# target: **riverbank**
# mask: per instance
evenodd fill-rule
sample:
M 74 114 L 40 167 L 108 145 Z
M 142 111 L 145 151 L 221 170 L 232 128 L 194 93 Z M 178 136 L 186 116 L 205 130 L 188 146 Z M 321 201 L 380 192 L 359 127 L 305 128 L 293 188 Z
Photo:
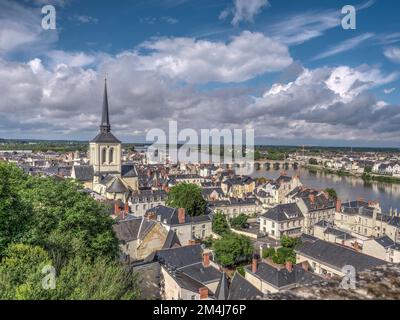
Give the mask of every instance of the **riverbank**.
M 390 176 L 378 175 L 370 173 L 365 173 L 361 174 L 348 171 L 344 170 L 336 170 L 327 168 L 317 165 L 303 165 L 302 168 L 307 169 L 311 171 L 317 171 L 335 175 L 340 176 L 346 176 L 350 177 L 351 176 L 359 178 L 365 181 L 366 182 L 370 182 L 374 181 L 376 182 L 393 183 L 400 184 L 400 178 Z

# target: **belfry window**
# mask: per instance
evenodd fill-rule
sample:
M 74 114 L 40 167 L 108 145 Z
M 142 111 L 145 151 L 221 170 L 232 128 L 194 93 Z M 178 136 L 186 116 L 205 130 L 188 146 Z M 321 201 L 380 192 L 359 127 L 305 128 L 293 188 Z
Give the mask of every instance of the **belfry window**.
M 110 148 L 109 153 L 109 162 L 110 164 L 114 162 L 114 149 L 112 148 Z
M 106 150 L 107 149 L 103 148 L 101 154 L 101 163 L 106 163 Z

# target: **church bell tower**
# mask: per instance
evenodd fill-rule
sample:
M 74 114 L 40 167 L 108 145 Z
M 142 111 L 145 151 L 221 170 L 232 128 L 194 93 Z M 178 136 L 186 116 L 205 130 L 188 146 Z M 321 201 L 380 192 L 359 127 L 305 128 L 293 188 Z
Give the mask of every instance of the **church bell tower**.
M 111 127 L 109 117 L 108 97 L 107 90 L 107 81 L 105 78 L 104 88 L 104 92 L 102 110 L 102 115 L 99 134 L 94 139 L 90 141 L 90 163 L 94 169 L 94 183 L 98 183 L 105 176 L 109 174 L 121 176 L 121 141 L 116 138 L 111 132 Z

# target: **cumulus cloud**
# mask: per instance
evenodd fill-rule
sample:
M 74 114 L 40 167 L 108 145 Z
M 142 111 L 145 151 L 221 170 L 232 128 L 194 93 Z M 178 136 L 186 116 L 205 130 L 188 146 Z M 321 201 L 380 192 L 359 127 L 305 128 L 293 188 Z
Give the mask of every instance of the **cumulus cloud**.
M 258 75 L 268 72 L 278 71 L 288 66 L 293 62 L 287 47 L 272 39 L 267 37 L 260 33 L 245 31 L 234 37 L 228 43 L 203 40 L 196 40 L 192 38 L 164 38 L 146 42 L 140 48 L 150 50 L 150 54 L 140 56 L 138 60 L 141 69 L 156 72 L 192 83 L 223 82 L 240 82 L 248 80 Z
M 256 99 L 255 103 L 248 106 L 238 117 L 248 117 L 254 119 L 258 123 L 265 121 L 272 123 L 280 123 L 285 129 L 287 137 L 294 137 L 298 135 L 326 139 L 338 138 L 343 139 L 372 139 L 378 136 L 394 140 L 392 133 L 396 126 L 400 124 L 400 107 L 386 104 L 376 100 L 377 99 L 367 90 L 388 83 L 396 79 L 398 75 L 394 73 L 387 75 L 383 74 L 380 70 L 366 66 L 361 66 L 355 69 L 345 66 L 333 68 L 321 68 L 313 70 L 306 69 L 295 81 L 284 84 L 275 84 L 260 98 Z
M 0 136 L 12 133 L 21 137 L 70 137 L 91 138 L 97 130 L 99 124 L 104 74 L 108 74 L 110 112 L 113 129 L 120 138 L 130 139 L 134 136 L 144 137 L 147 131 L 153 128 L 167 129 L 169 120 L 177 120 L 179 128 L 192 128 L 198 130 L 202 128 L 254 128 L 256 136 L 280 139 L 308 138 L 331 139 L 393 140 L 395 135 L 400 134 L 400 108 L 378 100 L 367 90 L 390 83 L 398 75 L 394 73 L 385 74 L 376 68 L 363 65 L 357 68 L 345 66 L 333 68 L 304 69 L 297 68 L 295 81 L 276 83 L 261 95 L 242 87 L 218 89 L 203 91 L 189 84 L 183 86 L 180 80 L 165 76 L 156 70 L 141 70 L 137 68 L 138 56 L 134 54 L 122 54 L 101 60 L 97 69 L 62 64 L 52 67 L 44 65 L 40 59 L 34 59 L 25 64 L 0 60 L 0 84 L 4 93 L 0 103 Z
M 234 25 L 238 25 L 242 21 L 249 22 L 253 22 L 255 16 L 259 14 L 265 7 L 269 6 L 268 0 L 234 0 L 234 4 L 233 8 L 227 8 L 223 10 L 220 14 L 219 18 L 223 20 L 227 18 L 228 16 L 232 15 L 233 17 L 231 23 Z

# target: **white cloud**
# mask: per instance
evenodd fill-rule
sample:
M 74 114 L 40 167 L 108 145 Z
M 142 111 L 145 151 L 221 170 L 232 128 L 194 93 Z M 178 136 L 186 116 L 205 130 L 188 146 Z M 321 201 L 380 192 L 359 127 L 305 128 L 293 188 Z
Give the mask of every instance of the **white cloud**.
M 31 52 L 41 49 L 47 48 L 52 44 L 57 41 L 58 36 L 56 31 L 45 31 L 41 26 L 41 16 L 35 8 L 22 7 L 19 3 L 6 0 L 0 1 L 0 55 L 5 55 L 20 50 L 27 50 L 28 47 Z
M 263 34 L 246 31 L 233 38 L 228 43 L 203 40 L 197 40 L 190 38 L 163 38 L 145 42 L 141 47 L 151 51 L 150 55 L 137 57 L 142 70 L 152 71 L 192 83 L 223 82 L 240 82 L 248 80 L 258 75 L 268 72 L 278 71 L 290 65 L 292 61 L 287 47 L 274 40 L 264 36 Z
M 395 63 L 400 63 L 400 48 L 396 47 L 390 47 L 392 48 L 388 48 L 384 51 L 384 55 L 390 60 Z
M 259 14 L 265 7 L 269 6 L 269 0 L 233 0 L 234 4 L 233 8 L 226 8 L 220 13 L 219 18 L 223 20 L 227 18 L 231 13 L 233 16 L 231 23 L 234 25 L 238 25 L 241 21 L 248 22 L 253 22 L 255 16 Z
M 96 24 L 99 22 L 98 18 L 93 17 L 88 15 L 84 15 L 74 14 L 73 16 L 68 19 L 75 21 L 76 21 L 82 24 L 88 24 L 93 23 L 91 24 Z
M 369 40 L 375 36 L 373 33 L 364 33 L 364 34 L 348 39 L 340 43 L 317 55 L 314 59 L 315 60 L 326 58 L 334 55 L 354 49 L 366 41 Z
M 92 64 L 100 60 L 100 55 L 89 54 L 82 52 L 69 52 L 58 50 L 51 50 L 46 55 L 50 60 L 49 62 L 52 67 L 54 67 L 60 64 L 65 64 L 71 67 L 84 67 Z
M 384 89 L 384 93 L 386 94 L 390 94 L 393 93 L 396 89 L 397 88 L 392 88 L 388 89 Z

